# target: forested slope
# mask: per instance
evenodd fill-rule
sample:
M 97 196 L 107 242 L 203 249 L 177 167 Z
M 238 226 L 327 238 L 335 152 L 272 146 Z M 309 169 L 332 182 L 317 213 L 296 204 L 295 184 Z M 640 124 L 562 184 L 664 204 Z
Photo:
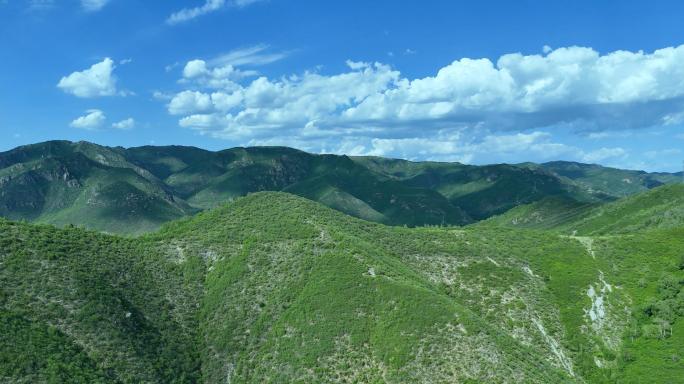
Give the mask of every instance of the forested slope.
M 684 354 L 683 229 L 667 229 L 597 237 L 574 237 L 543 231 L 487 226 L 460 228 L 415 228 L 389 227 L 352 218 L 305 199 L 285 193 L 256 193 L 191 218 L 171 223 L 158 232 L 135 238 L 122 238 L 81 230 L 0 221 L 0 281 L 2 306 L 0 375 L 5 381 L 40 382 L 71 376 L 75 382 L 307 382 L 592 382 L 675 382 L 684 374 L 680 359 Z

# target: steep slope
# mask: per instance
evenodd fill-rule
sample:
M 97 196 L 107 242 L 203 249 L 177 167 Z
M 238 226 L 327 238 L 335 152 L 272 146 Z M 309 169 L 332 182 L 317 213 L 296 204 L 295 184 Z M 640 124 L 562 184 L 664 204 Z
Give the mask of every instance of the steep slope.
M 639 230 L 676 228 L 684 226 L 684 184 L 671 184 L 662 186 L 606 204 L 585 204 L 570 200 L 550 199 L 515 208 L 502 215 L 494 217 L 483 222 L 478 225 L 501 225 L 527 228 L 548 229 L 570 234 L 588 235 L 618 233 L 632 233 Z
M 137 233 L 155 229 L 162 223 L 196 212 L 193 208 L 171 194 L 164 184 L 145 171 L 128 163 L 115 151 L 87 143 L 48 142 L 20 148 L 0 154 L 0 200 L 0 215 L 12 219 L 22 219 L 59 224 L 77 224 L 100 230 L 124 233 Z
M 254 382 L 469 382 L 675 382 L 684 372 L 676 357 L 684 355 L 683 272 L 680 259 L 684 241 L 682 229 L 579 239 L 547 232 L 488 227 L 450 228 L 413 228 L 389 227 L 352 218 L 305 199 L 284 193 L 254 193 L 216 209 L 166 225 L 160 232 L 137 238 L 118 238 L 72 228 L 61 229 L 0 221 L 1 338 L 0 375 L 6 381 L 37 382 L 59 374 L 80 377 L 85 381 L 245 383 Z

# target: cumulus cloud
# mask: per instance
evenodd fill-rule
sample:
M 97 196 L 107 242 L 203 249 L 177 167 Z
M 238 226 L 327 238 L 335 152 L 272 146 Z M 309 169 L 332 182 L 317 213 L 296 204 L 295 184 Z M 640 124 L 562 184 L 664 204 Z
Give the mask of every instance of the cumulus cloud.
M 187 62 L 183 68 L 182 73 L 182 78 L 178 81 L 182 84 L 192 84 L 215 89 L 220 88 L 234 90 L 240 87 L 235 82 L 258 75 L 258 72 L 252 69 L 238 69 L 238 66 L 244 66 L 253 67 L 268 64 L 285 58 L 288 54 L 287 52 L 270 52 L 267 45 L 257 45 L 249 47 L 236 49 L 210 60 L 194 59 Z
M 81 0 L 81 4 L 84 10 L 88 11 L 89 12 L 93 12 L 101 10 L 110 0 Z
M 93 65 L 88 69 L 81 71 L 74 72 L 67 76 L 62 77 L 57 86 L 65 92 L 72 94 L 78 97 L 87 98 L 103 96 L 112 96 L 117 94 L 116 82 L 116 78 L 113 74 L 115 67 L 113 60 L 109 58 L 105 58 L 104 60 Z
M 105 114 L 101 110 L 95 109 L 86 110 L 86 114 L 75 119 L 70 123 L 70 127 L 89 130 L 94 130 L 102 126 L 106 119 Z
M 206 0 L 203 5 L 191 8 L 185 8 L 169 16 L 167 23 L 172 24 L 176 24 L 188 21 L 193 19 L 219 10 L 227 6 L 242 7 L 258 2 L 263 0 Z
M 116 122 L 112 124 L 112 128 L 118 129 L 121 130 L 129 130 L 134 128 L 136 123 L 134 119 L 132 118 L 128 118 L 117 122 Z
M 196 84 L 203 87 L 230 89 L 234 90 L 239 88 L 237 81 L 245 77 L 257 74 L 252 71 L 243 71 L 237 69 L 231 65 L 226 65 L 218 67 L 211 67 L 205 60 L 196 59 L 188 62 L 183 69 L 183 78 L 178 81 L 182 84 Z
M 210 71 L 206 62 L 195 60 L 187 63 L 183 72 L 186 80 L 211 75 L 205 86 L 223 88 L 238 101 L 232 109 L 211 119 L 225 123 L 206 132 L 217 136 L 232 135 L 238 131 L 256 133 L 265 126 L 280 130 L 298 130 L 313 122 L 327 132 L 353 129 L 392 130 L 396 136 L 405 127 L 419 127 L 424 131 L 435 131 L 445 127 L 478 126 L 499 130 L 563 126 L 578 130 L 630 129 L 657 125 L 679 120 L 679 113 L 684 107 L 684 46 L 660 49 L 652 53 L 619 51 L 603 55 L 589 48 L 578 47 L 558 48 L 545 55 L 524 55 L 517 53 L 502 56 L 495 63 L 487 59 L 460 59 L 438 70 L 434 76 L 414 79 L 403 77 L 399 71 L 381 63 L 348 62 L 348 72 L 326 75 L 312 72 L 275 79 L 260 77 L 247 84 L 240 84 L 234 72 L 239 70 L 232 66 L 220 72 Z M 208 111 L 210 107 L 205 102 L 203 110 Z
M 168 106 L 169 114 L 177 115 L 196 113 L 211 110 L 212 106 L 211 96 L 197 91 L 183 91 L 174 96 L 169 103 Z
M 167 104 L 168 112 L 179 117 L 179 125 L 209 136 L 245 143 L 291 144 L 307 150 L 372 154 L 441 160 L 473 160 L 490 158 L 493 151 L 513 157 L 531 153 L 540 159 L 561 157 L 579 161 L 594 162 L 624 159 L 628 154 L 624 148 L 612 147 L 585 150 L 553 141 L 550 132 L 581 133 L 583 137 L 599 139 L 643 128 L 681 124 L 684 120 L 684 49 L 684 45 L 647 52 L 617 51 L 603 54 L 586 47 L 544 48 L 544 54 L 526 55 L 515 53 L 503 55 L 498 60 L 462 58 L 436 70 L 433 75 L 420 78 L 408 78 L 395 68 L 382 63 L 347 61 L 347 70 L 328 74 L 312 71 L 275 78 L 255 75 L 242 69 L 246 65 L 268 62 L 266 52 L 258 49 L 235 51 L 213 60 L 196 59 L 185 63 L 179 83 L 186 88 L 176 93 Z

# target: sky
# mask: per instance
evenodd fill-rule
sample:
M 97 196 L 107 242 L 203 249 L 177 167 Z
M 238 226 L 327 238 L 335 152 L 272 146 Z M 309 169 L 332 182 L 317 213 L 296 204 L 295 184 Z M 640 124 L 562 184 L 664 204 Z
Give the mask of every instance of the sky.
M 188 145 L 214 150 L 237 146 L 285 145 L 316 153 L 383 156 L 419 160 L 455 161 L 472 164 L 536 162 L 564 160 L 651 171 L 681 171 L 684 151 L 684 1 L 454 1 L 191 0 L 139 1 L 127 0 L 0 0 L 0 152 L 22 145 L 54 139 L 85 140 L 109 146 Z

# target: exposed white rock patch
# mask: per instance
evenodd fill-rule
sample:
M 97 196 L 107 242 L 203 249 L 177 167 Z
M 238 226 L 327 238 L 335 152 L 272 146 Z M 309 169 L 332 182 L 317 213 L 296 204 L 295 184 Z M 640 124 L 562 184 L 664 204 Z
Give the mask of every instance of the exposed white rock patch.
M 593 242 L 594 242 L 593 238 L 589 237 L 581 236 L 573 236 L 575 235 L 569 237 L 572 238 L 580 242 L 586 249 L 588 254 L 594 259 L 597 257 L 593 248 Z
M 620 287 L 614 287 L 606 281 L 603 272 L 599 270 L 599 276 L 598 281 L 592 284 L 587 288 L 586 293 L 591 302 L 590 306 L 584 309 L 584 316 L 587 325 L 582 327 L 583 332 L 591 332 L 603 341 L 603 346 L 614 351 L 618 350 L 622 341 L 622 336 L 626 328 L 631 311 L 629 305 L 629 299 L 615 289 Z M 603 359 L 601 362 L 604 368 L 614 365 L 614 362 Z M 597 357 L 601 358 L 601 354 Z
M 599 368 L 603 368 L 604 365 L 602 361 L 599 357 L 595 356 L 594 355 L 594 359 L 595 365 Z
M 466 334 L 468 333 L 466 328 L 465 328 L 463 324 L 459 323 L 457 326 L 457 328 L 462 334 Z
M 375 271 L 373 267 L 372 267 L 368 269 L 368 275 L 372 277 L 376 277 L 376 275 Z
M 527 274 L 532 277 L 539 278 L 539 276 L 535 274 L 534 273 L 528 265 L 523 265 L 522 270 Z
M 186 256 L 184 248 L 180 245 L 176 243 L 168 245 L 167 249 L 167 253 L 169 260 L 176 264 L 181 264 L 186 261 Z
M 537 328 L 542 335 L 552 352 L 558 360 L 561 365 L 571 376 L 575 376 L 572 366 L 572 362 L 565 354 L 563 350 L 558 341 L 548 334 L 542 322 L 537 317 L 532 317 L 531 320 Z
M 490 257 L 487 257 L 487 260 L 494 264 L 495 266 L 500 267 L 500 264 L 496 261 Z
M 612 286 L 605 281 L 603 272 L 600 271 L 599 278 L 598 290 L 591 284 L 587 291 L 587 295 L 592 301 L 591 307 L 587 310 L 585 310 L 585 314 L 590 318 L 593 328 L 599 330 L 603 328 L 606 317 L 606 308 L 605 301 L 606 295 L 613 291 Z

